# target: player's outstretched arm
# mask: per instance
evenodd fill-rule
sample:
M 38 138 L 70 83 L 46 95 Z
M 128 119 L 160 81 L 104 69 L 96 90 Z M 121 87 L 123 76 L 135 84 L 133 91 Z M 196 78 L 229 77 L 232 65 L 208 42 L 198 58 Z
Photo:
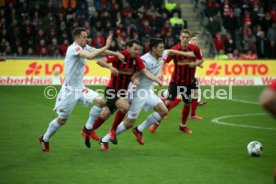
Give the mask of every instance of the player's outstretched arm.
M 195 57 L 195 54 L 192 52 L 183 52 L 183 51 L 168 49 L 170 50 L 166 50 L 169 56 L 170 55 L 179 55 L 191 58 Z
M 101 54 L 109 48 L 112 41 L 112 34 L 110 34 L 107 39 L 106 41 L 106 45 L 104 47 L 97 49 L 96 49 L 91 52 L 86 51 L 84 50 L 80 52 L 80 56 L 85 58 L 88 59 L 92 59 Z
M 157 78 L 162 81 L 163 79 L 163 72 L 166 66 L 166 64 L 164 60 L 162 60 L 162 61 L 159 72 L 158 71 Z
M 97 60 L 97 64 L 102 67 L 105 68 L 109 68 L 107 69 L 111 70 L 112 74 L 116 76 L 120 73 L 119 72 L 118 70 L 107 63 L 107 59 L 105 58 L 101 58 Z
M 162 81 L 159 79 L 146 69 L 143 69 L 139 71 L 143 74 L 149 79 L 159 84 L 159 86 L 162 86 Z
M 124 55 L 119 52 L 115 52 L 110 50 L 105 50 L 103 53 L 103 54 L 111 56 L 116 56 L 119 60 L 124 61 L 125 57 Z

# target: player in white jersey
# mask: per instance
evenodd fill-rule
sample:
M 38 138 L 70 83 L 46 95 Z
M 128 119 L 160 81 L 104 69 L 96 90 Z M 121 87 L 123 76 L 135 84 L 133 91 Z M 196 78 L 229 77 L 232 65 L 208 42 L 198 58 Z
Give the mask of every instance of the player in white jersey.
M 142 131 L 147 127 L 159 120 L 163 118 L 168 112 L 167 108 L 160 98 L 153 93 L 152 86 L 153 82 L 144 76 L 142 74 L 136 78 L 139 81 L 139 85 L 134 89 L 132 94 L 131 91 L 129 97 L 131 104 L 127 116 L 126 120 L 120 123 L 116 131 L 117 135 L 122 132 L 134 126 L 134 124 L 142 108 L 146 110 L 151 109 L 155 110 L 139 127 L 133 128 L 133 132 L 137 138 L 137 140 L 142 146 L 144 143 L 142 137 Z M 146 67 L 152 74 L 156 75 L 160 78 L 162 78 L 162 74 L 163 60 L 168 54 L 173 55 L 184 55 L 189 57 L 194 57 L 194 54 L 190 52 L 187 53 L 175 50 L 164 50 L 164 45 L 162 39 L 154 38 L 149 40 L 149 46 L 150 52 L 145 54 L 141 57 Z M 105 151 L 109 151 L 108 142 L 111 134 L 107 134 L 106 136 L 101 139 L 101 149 Z M 130 88 L 134 88 L 131 85 Z
M 124 60 L 124 56 L 119 53 L 110 51 L 107 50 L 111 44 L 112 38 L 112 34 L 107 38 L 105 46 L 99 49 L 92 48 L 86 44 L 87 38 L 87 34 L 84 28 L 75 28 L 72 32 L 74 43 L 69 46 L 66 53 L 64 65 L 65 75 L 65 79 L 61 89 L 57 97 L 55 106 L 54 110 L 57 112 L 58 117 L 51 121 L 47 130 L 39 139 L 43 152 L 49 152 L 49 140 L 52 135 L 63 125 L 64 125 L 76 104 L 79 102 L 84 106 L 88 106 L 90 104 L 94 104 L 94 107 L 91 109 L 89 118 L 93 118 L 93 116 L 98 116 L 97 114 L 105 104 L 105 100 L 97 93 L 85 87 L 83 83 L 83 80 L 86 63 L 86 59 L 92 59 L 101 54 L 105 54 L 117 56 Z M 103 67 L 109 68 L 113 73 L 118 74 L 118 70 L 107 64 Z

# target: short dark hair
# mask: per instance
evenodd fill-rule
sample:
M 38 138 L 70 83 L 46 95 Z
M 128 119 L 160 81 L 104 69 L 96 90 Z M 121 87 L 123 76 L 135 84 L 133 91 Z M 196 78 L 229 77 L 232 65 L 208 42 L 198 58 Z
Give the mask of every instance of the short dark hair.
M 159 44 L 163 43 L 163 40 L 160 38 L 151 38 L 149 41 L 149 50 L 151 51 L 153 47 L 157 47 Z
M 132 47 L 134 43 L 135 44 L 140 45 L 140 42 L 138 40 L 132 39 L 130 40 L 128 40 L 125 45 L 127 47 Z
M 85 32 L 85 28 L 79 27 L 77 27 L 73 29 L 72 34 L 73 39 L 75 39 L 75 37 L 81 35 L 81 32 Z
M 189 29 L 183 29 L 182 31 L 181 29 L 180 35 L 183 33 L 189 34 L 190 37 L 191 35 L 191 34 Z
M 192 33 L 191 37 L 196 37 L 200 35 L 196 32 L 195 32 L 193 33 Z

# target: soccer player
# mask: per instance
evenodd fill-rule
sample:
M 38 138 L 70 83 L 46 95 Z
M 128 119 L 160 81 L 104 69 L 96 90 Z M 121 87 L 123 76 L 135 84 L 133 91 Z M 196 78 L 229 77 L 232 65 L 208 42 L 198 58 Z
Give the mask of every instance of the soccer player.
M 182 51 L 191 51 L 195 53 L 196 58 L 188 58 L 184 56 L 168 56 L 165 61 L 167 63 L 173 60 L 174 64 L 174 69 L 169 86 L 168 91 L 169 93 L 167 98 L 165 101 L 166 106 L 169 107 L 171 103 L 177 96 L 177 95 L 181 95 L 181 97 L 185 104 L 184 105 L 182 111 L 182 117 L 180 125 L 179 130 L 187 134 L 193 133 L 187 126 L 186 123 L 190 110 L 190 105 L 193 100 L 191 94 L 195 80 L 195 75 L 196 67 L 201 65 L 203 62 L 202 57 L 200 53 L 200 50 L 196 45 L 190 44 L 189 45 L 190 31 L 185 29 L 180 32 L 180 43 L 172 47 L 172 49 Z M 161 121 L 154 123 L 150 128 L 150 131 L 153 132 L 155 131 L 161 122 Z
M 90 141 L 91 137 L 91 133 L 105 122 L 110 116 L 112 114 L 118 109 L 119 109 L 114 119 L 114 126 L 120 123 L 123 119 L 126 113 L 129 109 L 129 103 L 125 98 L 127 94 L 127 89 L 132 77 L 134 73 L 138 71 L 150 80 L 156 82 L 160 85 L 163 83 L 159 79 L 146 69 L 141 58 L 140 58 L 138 54 L 140 43 L 136 40 L 129 40 L 126 44 L 126 49 L 120 53 L 125 56 L 125 60 L 121 61 L 116 57 L 109 57 L 103 58 L 98 60 L 98 64 L 105 66 L 108 63 L 112 63 L 112 66 L 120 72 L 116 77 L 112 72 L 111 78 L 105 90 L 105 96 L 107 100 L 107 105 L 103 109 L 99 117 L 94 121 L 87 122 L 85 126 L 82 131 L 82 134 L 85 140 L 85 144 L 88 148 L 91 147 Z M 115 145 L 117 142 L 114 136 L 113 141 Z
M 139 85 L 135 87 L 131 86 L 129 88 L 133 89 L 129 96 L 130 104 L 131 104 L 128 112 L 126 120 L 122 122 L 118 125 L 113 125 L 110 131 L 106 136 L 102 138 L 101 143 L 101 149 L 105 151 L 109 151 L 108 141 L 111 140 L 112 142 L 112 135 L 116 135 L 131 128 L 134 124 L 142 108 L 146 110 L 153 109 L 156 111 L 149 115 L 147 119 L 137 127 L 132 129 L 133 132 L 139 144 L 143 145 L 144 143 L 142 136 L 142 131 L 149 126 L 163 118 L 167 113 L 168 111 L 165 105 L 160 98 L 156 96 L 152 90 L 152 81 L 142 75 L 138 76 Z M 162 70 L 160 70 L 163 65 L 163 59 L 168 55 L 181 55 L 189 57 L 194 57 L 194 54 L 192 52 L 188 53 L 180 51 L 174 50 L 164 50 L 164 45 L 162 39 L 158 38 L 153 38 L 149 40 L 149 50 L 151 51 L 145 54 L 140 58 L 143 60 L 146 67 L 152 74 L 157 75 L 160 79 L 162 75 Z
M 261 95 L 260 99 L 260 103 L 264 109 L 268 111 L 270 113 L 275 117 L 276 117 L 276 80 L 273 80 L 269 87 L 264 89 Z
M 194 92 L 194 98 L 191 104 L 191 114 L 190 118 L 193 119 L 200 119 L 198 120 L 204 119 L 196 114 L 196 110 L 198 105 L 203 105 L 207 103 L 206 101 L 201 101 L 201 95 L 199 95 L 199 84 L 197 79 L 196 77 L 192 86 L 192 88 Z M 174 108 L 176 106 L 181 102 L 181 96 L 177 96 L 172 102 L 168 109 L 170 110 Z M 199 39 L 198 37 L 198 33 L 193 33 L 190 40 L 190 43 L 195 45 L 198 46 Z M 202 68 L 204 66 L 202 65 L 198 66 Z M 163 119 L 167 119 L 169 117 L 167 116 Z M 154 130 L 154 125 L 153 128 L 150 130 Z
M 57 112 L 58 117 L 51 121 L 47 130 L 39 139 L 41 146 L 43 152 L 50 152 L 49 141 L 50 137 L 54 135 L 57 130 L 65 123 L 75 106 L 77 102 L 79 102 L 86 106 L 90 104 L 94 104 L 94 107 L 100 108 L 104 106 L 106 102 L 99 94 L 85 87 L 83 83 L 84 72 L 86 64 L 86 59 L 92 59 L 101 54 L 109 54 L 114 55 L 122 59 L 125 57 L 119 53 L 113 52 L 107 50 L 111 44 L 112 38 L 112 34 L 107 38 L 105 46 L 99 49 L 93 48 L 87 45 L 87 34 L 84 28 L 76 27 L 72 32 L 74 42 L 68 47 L 66 54 L 64 63 L 65 79 L 61 89 L 57 97 L 55 106 L 54 110 Z M 107 64 L 102 66 L 110 69 L 114 73 L 118 73 L 117 69 Z

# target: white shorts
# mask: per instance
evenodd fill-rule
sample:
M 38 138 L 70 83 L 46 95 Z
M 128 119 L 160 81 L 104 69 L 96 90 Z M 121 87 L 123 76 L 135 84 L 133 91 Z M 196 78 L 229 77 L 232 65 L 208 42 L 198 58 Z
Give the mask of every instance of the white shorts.
M 143 88 L 143 92 L 139 97 L 139 90 L 138 90 L 133 94 L 133 98 L 131 99 L 129 99 L 130 106 L 127 117 L 130 119 L 137 119 L 138 116 L 142 108 L 146 111 L 150 110 L 148 109 L 152 109 L 159 103 L 163 103 L 161 99 L 157 96 L 154 93 L 151 89 L 149 90 L 144 90 Z M 141 88 L 140 91 L 142 90 Z
M 78 90 L 78 91 L 71 90 L 65 87 L 62 87 L 56 99 L 56 102 L 54 110 L 55 110 L 58 115 L 59 118 L 62 119 L 67 119 L 71 113 L 78 101 L 79 102 L 85 107 L 88 107 L 88 105 L 93 103 L 94 99 L 100 95 L 92 90 L 87 88 L 83 88 L 82 90 Z

